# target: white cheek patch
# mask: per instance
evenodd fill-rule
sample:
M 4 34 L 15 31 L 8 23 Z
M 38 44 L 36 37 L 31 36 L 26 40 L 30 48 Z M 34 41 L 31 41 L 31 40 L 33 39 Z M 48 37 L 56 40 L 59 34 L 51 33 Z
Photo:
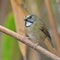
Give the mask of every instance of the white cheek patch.
M 26 25 L 27 27 L 32 25 L 32 23 L 30 22 L 26 22 Z

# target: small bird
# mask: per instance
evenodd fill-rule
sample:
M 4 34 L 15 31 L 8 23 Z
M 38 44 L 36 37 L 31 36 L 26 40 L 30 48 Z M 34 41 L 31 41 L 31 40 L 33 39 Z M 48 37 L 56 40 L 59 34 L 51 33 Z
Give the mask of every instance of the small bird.
M 52 45 L 53 46 L 50 35 L 49 33 L 46 25 L 41 19 L 34 15 L 28 15 L 24 17 L 25 22 L 26 32 L 27 36 L 29 37 L 31 41 L 35 43 L 40 44 L 40 45 L 44 43 L 46 37 L 50 38 L 49 39 L 49 41 Z

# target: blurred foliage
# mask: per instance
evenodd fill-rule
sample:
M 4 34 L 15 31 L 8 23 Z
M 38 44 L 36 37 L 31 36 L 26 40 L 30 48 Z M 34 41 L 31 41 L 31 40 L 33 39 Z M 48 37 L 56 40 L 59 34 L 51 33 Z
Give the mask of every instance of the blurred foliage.
M 60 17 L 59 13 L 58 8 L 56 1 L 57 0 L 51 0 L 51 4 L 54 15 L 55 20 L 57 25 L 60 25 L 60 18 L 59 15 Z
M 26 8 L 29 13 L 30 14 L 34 14 L 35 15 L 40 16 L 40 6 L 41 2 L 40 4 L 41 0 L 25 0 L 24 2 L 26 6 Z
M 20 60 L 20 52 L 17 40 L 10 36 L 5 34 L 2 34 L 2 41 L 3 39 L 2 45 L 3 49 L 2 50 L 2 60 Z M 4 26 L 9 29 L 14 30 L 12 31 L 16 31 L 14 22 L 14 18 L 12 13 L 9 13 L 9 14 L 6 18 Z

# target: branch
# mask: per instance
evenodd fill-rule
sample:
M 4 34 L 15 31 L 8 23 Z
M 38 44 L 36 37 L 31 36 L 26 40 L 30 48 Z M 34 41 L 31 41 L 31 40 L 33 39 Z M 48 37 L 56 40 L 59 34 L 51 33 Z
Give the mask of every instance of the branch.
M 50 58 L 54 60 L 60 60 L 60 58 L 59 57 L 51 53 L 52 53 L 43 48 L 41 46 L 38 45 L 36 46 L 36 44 L 31 42 L 31 40 L 28 39 L 28 37 L 26 37 L 19 34 L 10 30 L 0 25 L 0 31 L 11 36 L 15 38 L 19 41 L 29 46 L 39 52 L 38 52 L 43 54 Z M 36 46 L 36 47 L 35 46 Z

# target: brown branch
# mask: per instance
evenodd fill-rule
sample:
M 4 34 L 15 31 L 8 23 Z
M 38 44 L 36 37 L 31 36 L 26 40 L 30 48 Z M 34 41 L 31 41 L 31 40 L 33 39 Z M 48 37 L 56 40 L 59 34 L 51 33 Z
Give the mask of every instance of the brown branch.
M 15 32 L 14 32 L 0 25 L 0 30 L 2 32 L 9 35 L 15 38 L 19 41 L 29 46 L 37 51 L 47 56 L 48 57 L 54 60 L 60 60 L 60 58 L 59 57 L 53 54 L 48 51 L 40 46 L 38 45 L 36 46 L 36 44 L 31 42 L 31 40 L 28 39 L 28 37 L 23 36 Z M 36 46 L 36 47 L 35 46 Z M 34 47 L 35 47 L 35 48 Z
M 54 37 L 56 40 L 55 39 L 56 43 L 57 50 L 59 57 L 60 55 L 60 39 L 59 34 L 58 34 L 56 25 L 54 19 L 54 15 L 51 7 L 50 0 L 45 0 L 46 7 L 48 12 L 49 17 L 50 21 L 49 19 L 50 23 L 50 25 L 51 25 L 54 36 Z

